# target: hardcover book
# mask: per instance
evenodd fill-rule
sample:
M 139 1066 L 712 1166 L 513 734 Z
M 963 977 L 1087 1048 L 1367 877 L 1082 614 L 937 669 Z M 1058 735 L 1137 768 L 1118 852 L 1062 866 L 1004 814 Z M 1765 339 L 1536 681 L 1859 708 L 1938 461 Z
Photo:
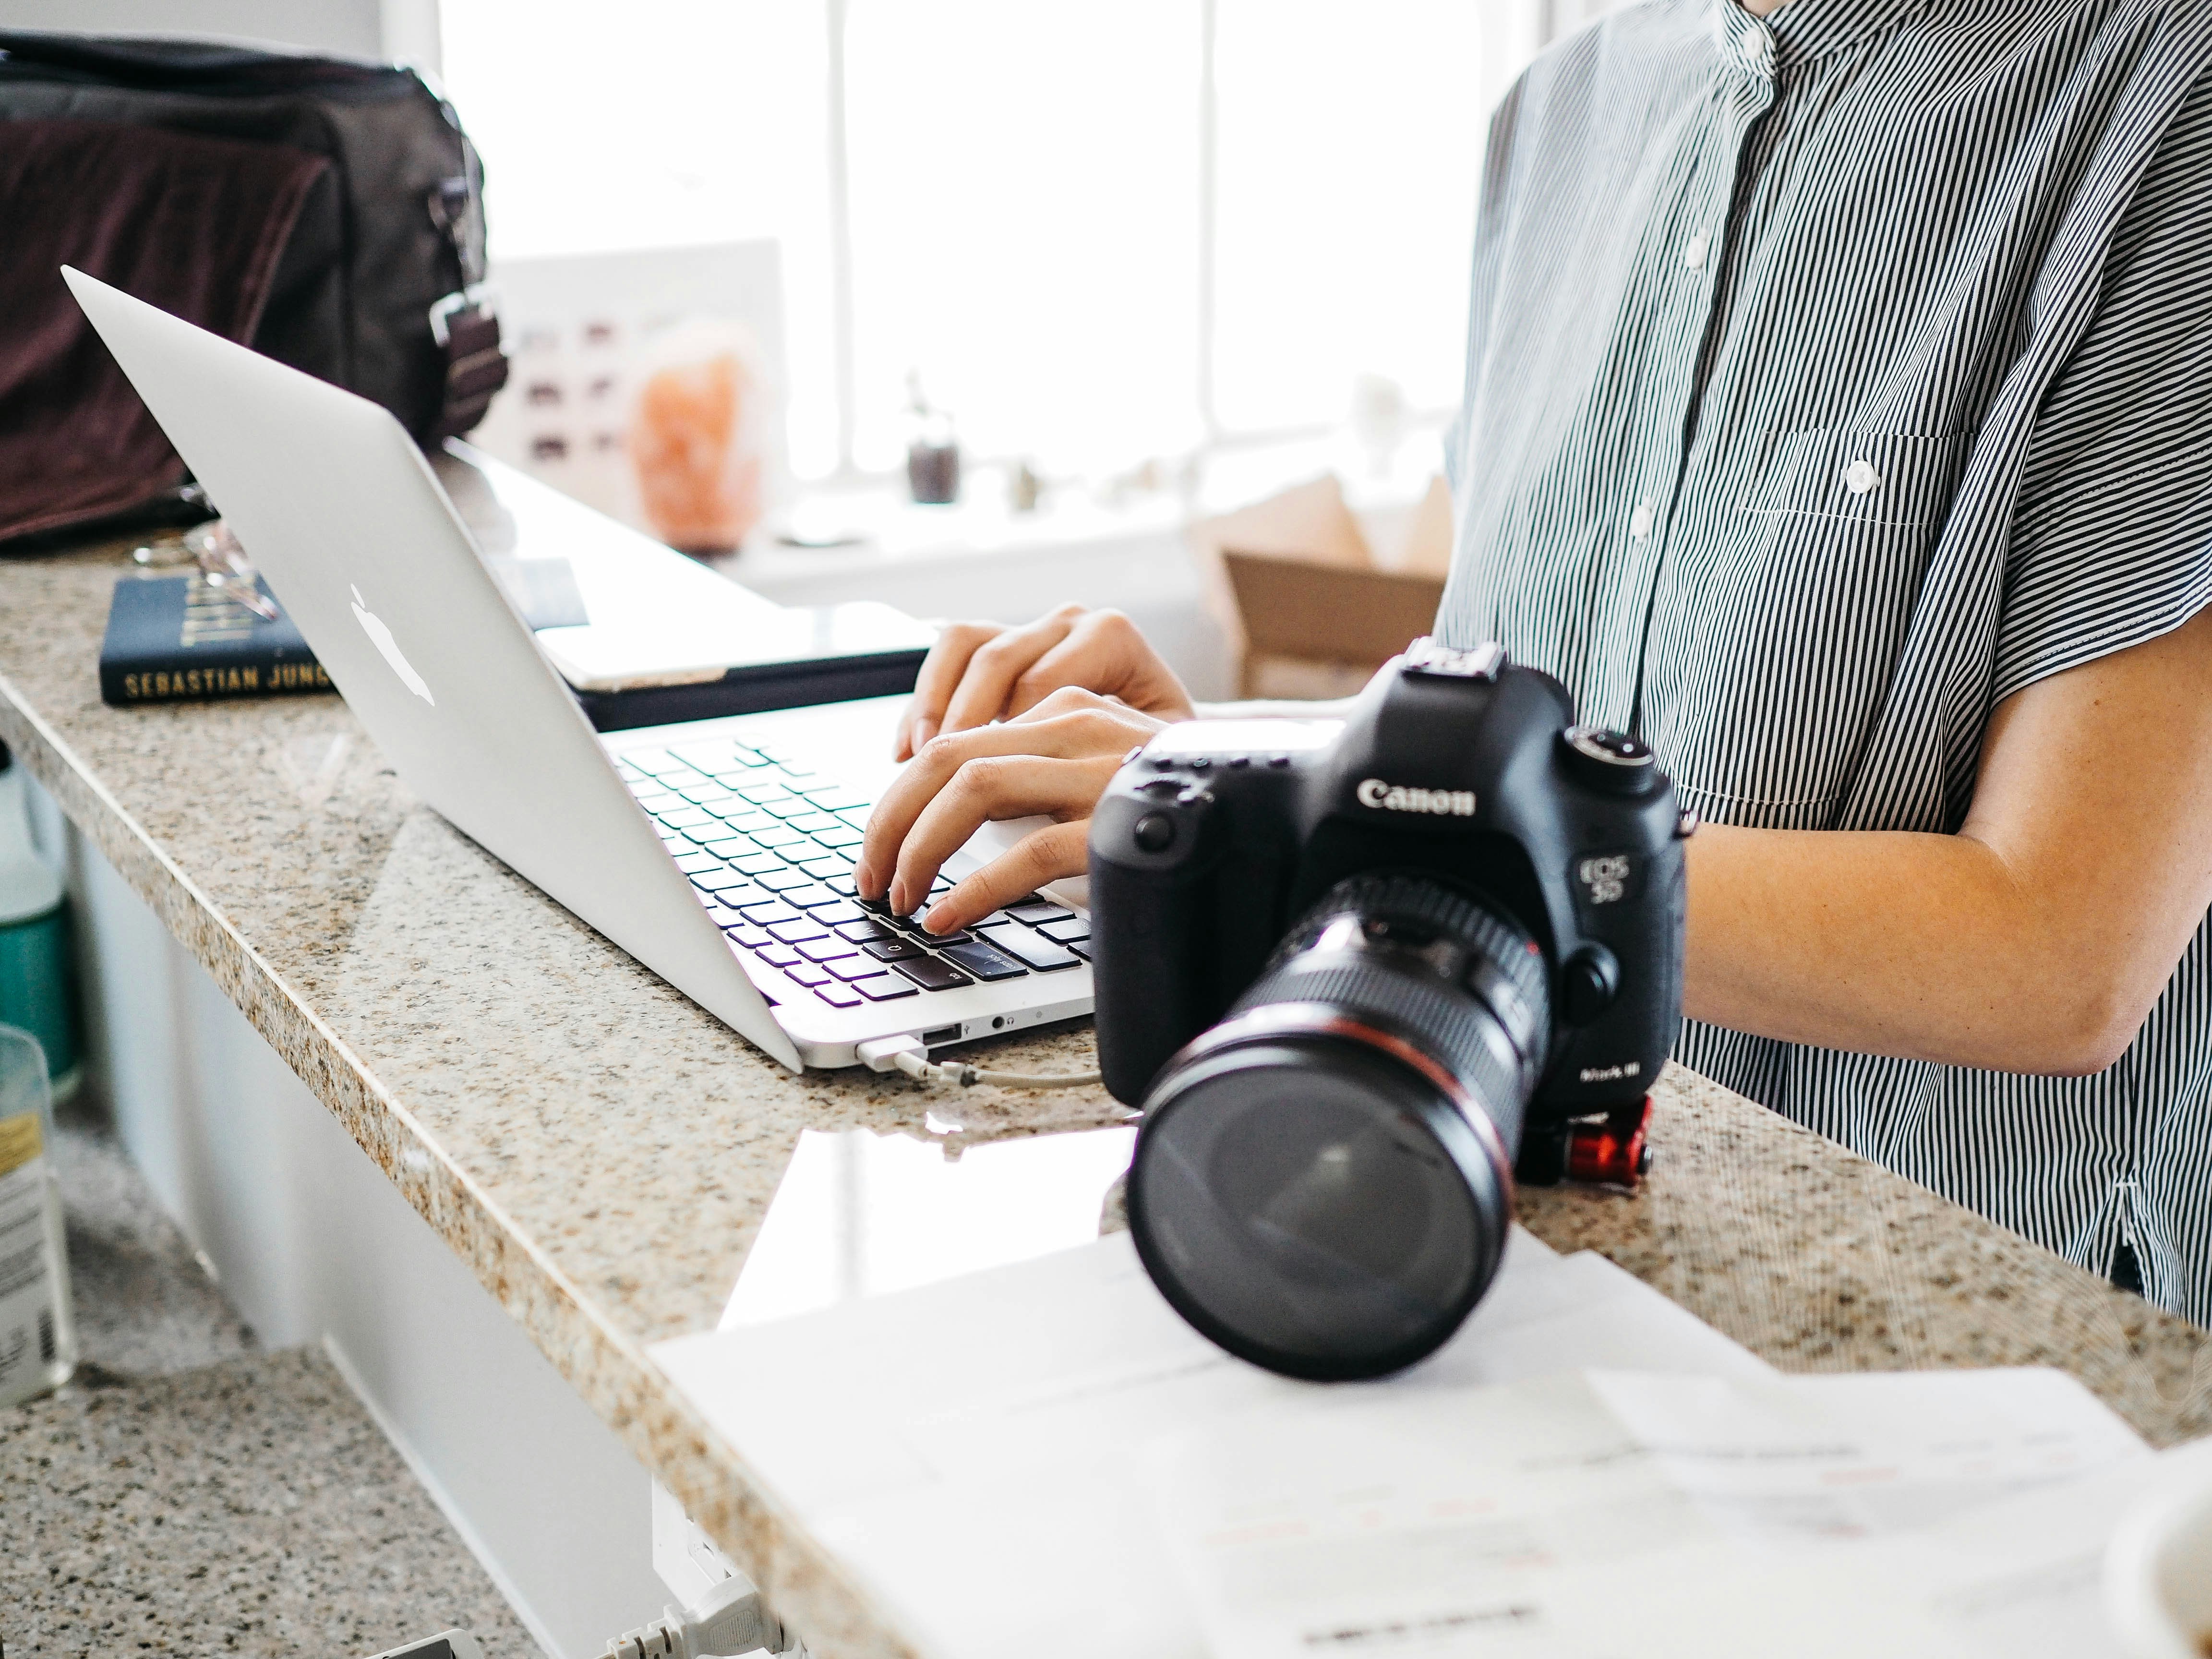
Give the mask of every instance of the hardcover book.
M 266 621 L 196 575 L 149 579 L 125 576 L 116 585 L 99 663 L 102 699 L 112 705 L 222 700 L 331 690 L 331 682 L 288 616 Z

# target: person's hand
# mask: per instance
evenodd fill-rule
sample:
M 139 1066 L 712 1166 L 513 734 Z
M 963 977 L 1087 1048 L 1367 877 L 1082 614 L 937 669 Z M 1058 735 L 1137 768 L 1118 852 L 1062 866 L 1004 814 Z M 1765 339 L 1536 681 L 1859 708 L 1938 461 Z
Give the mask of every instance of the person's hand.
M 1028 713 L 1055 690 L 1073 687 L 1114 698 L 1129 708 L 1170 721 L 1194 718 L 1192 701 L 1179 679 L 1133 623 L 1119 611 L 1067 605 L 1024 628 L 973 623 L 949 625 L 930 652 L 919 672 L 915 693 L 901 719 L 894 741 L 894 758 L 909 760 L 937 735 L 969 731 Z
M 925 900 L 939 866 L 986 822 L 1045 813 L 1058 821 L 1033 833 L 951 890 L 922 916 L 925 927 L 940 934 L 967 925 L 1048 883 L 1086 871 L 1088 823 L 1098 799 L 1128 754 L 1170 721 L 1091 691 L 1063 686 L 1014 719 L 927 739 L 881 799 L 870 819 L 854 878 L 862 899 L 887 898 L 892 911 L 908 915 Z

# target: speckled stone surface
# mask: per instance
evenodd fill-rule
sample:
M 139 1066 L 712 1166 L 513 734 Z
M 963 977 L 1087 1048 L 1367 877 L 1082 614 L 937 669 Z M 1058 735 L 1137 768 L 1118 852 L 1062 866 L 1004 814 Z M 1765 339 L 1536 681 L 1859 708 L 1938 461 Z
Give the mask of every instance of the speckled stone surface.
M 309 1350 L 252 1355 L 203 1370 L 103 1388 L 79 1385 L 0 1414 L 0 1481 L 9 1543 L 0 1553 L 0 1644 L 27 1659 L 106 1659 L 113 1656 L 366 1656 L 458 1625 L 476 1632 L 489 1659 L 530 1659 L 540 1651 L 325 1358 Z
M 74 1317 L 82 1373 L 124 1379 L 172 1374 L 239 1358 L 258 1347 L 254 1334 L 233 1310 L 173 1220 L 166 1214 L 107 1126 L 82 1111 L 59 1115 L 53 1151 L 63 1198 Z
M 0 734 L 587 1401 L 763 1583 L 782 1614 L 830 1657 L 917 1651 L 664 1382 L 647 1345 L 714 1323 L 801 1130 L 859 1127 L 922 1135 L 932 1099 L 903 1081 L 858 1072 L 792 1079 L 410 799 L 336 698 L 121 711 L 100 704 L 93 669 L 123 543 L 70 556 L 0 562 Z M 1658 1089 L 1660 1166 L 1642 1198 L 1588 1193 L 1530 1194 L 1525 1218 L 1559 1248 L 1595 1247 L 1786 1369 L 2046 1362 L 2076 1371 L 2157 1441 L 2212 1431 L 2212 1339 L 1701 1080 L 1674 1073 Z M 1103 1091 L 1026 1096 L 975 1091 L 960 1101 L 963 1140 L 1097 1127 L 1122 1118 Z M 999 1063 L 1052 1069 L 1084 1064 L 1091 1040 L 1079 1030 L 1000 1045 Z

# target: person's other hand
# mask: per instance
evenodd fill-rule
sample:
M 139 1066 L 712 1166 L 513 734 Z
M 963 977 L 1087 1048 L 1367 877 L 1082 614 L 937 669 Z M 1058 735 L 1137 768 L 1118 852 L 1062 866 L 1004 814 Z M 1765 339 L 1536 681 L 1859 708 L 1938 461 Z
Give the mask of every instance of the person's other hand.
M 951 624 L 941 635 L 920 670 L 915 695 L 901 718 L 894 742 L 894 758 L 908 761 L 939 734 L 965 732 L 1025 714 L 1058 690 L 1073 687 L 1116 699 L 1129 708 L 1172 722 L 1194 717 L 1191 698 L 1176 676 L 1126 616 L 1114 610 L 1090 611 L 1072 603 L 1024 627 L 973 623 Z
M 967 925 L 1053 881 L 1086 871 L 1088 824 L 1096 803 L 1129 753 L 1170 721 L 1091 691 L 1063 686 L 1014 719 L 927 739 L 879 801 L 868 823 L 854 880 L 862 899 L 886 898 L 894 912 L 908 915 L 923 902 L 941 865 L 986 822 L 1046 813 L 1055 819 L 951 888 L 923 917 L 925 927 L 940 934 Z

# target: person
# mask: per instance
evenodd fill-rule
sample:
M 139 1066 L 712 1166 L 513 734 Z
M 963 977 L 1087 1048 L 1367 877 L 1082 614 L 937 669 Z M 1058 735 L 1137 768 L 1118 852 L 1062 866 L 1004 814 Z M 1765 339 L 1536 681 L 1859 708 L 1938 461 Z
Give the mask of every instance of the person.
M 1456 510 L 1455 558 L 1435 631 L 1456 646 L 1491 638 L 1565 683 L 1584 719 L 1644 735 L 1705 823 L 1691 841 L 1682 1062 L 2203 1323 L 2212 1310 L 2212 5 L 2132 0 L 1651 0 L 1612 15 L 1540 58 L 1492 118 L 1477 218 L 1465 404 L 1445 444 Z M 912 760 L 871 823 L 855 879 L 903 909 L 981 820 L 1042 812 L 1057 820 L 943 896 L 924 920 L 942 931 L 1084 865 L 1085 815 L 1124 756 L 1163 724 L 1201 712 L 1126 620 L 1067 607 L 1030 626 L 952 628 L 927 662 L 898 742 Z

